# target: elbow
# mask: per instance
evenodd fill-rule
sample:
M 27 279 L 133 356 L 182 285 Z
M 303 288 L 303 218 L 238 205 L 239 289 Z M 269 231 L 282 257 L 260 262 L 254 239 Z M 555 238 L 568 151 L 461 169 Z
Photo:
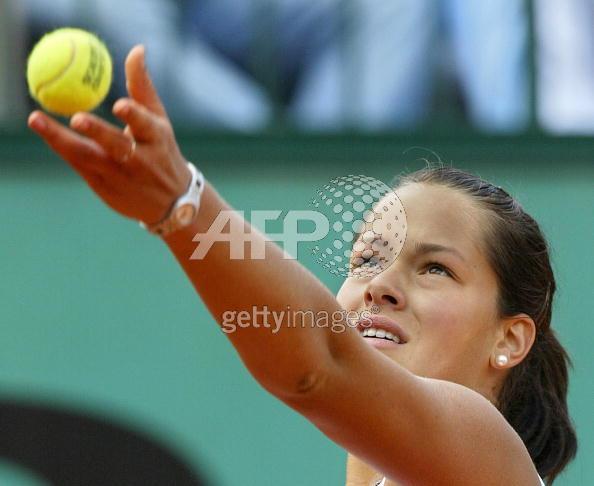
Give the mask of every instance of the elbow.
M 299 378 L 296 383 L 292 392 L 296 396 L 308 396 L 313 394 L 319 390 L 322 386 L 326 379 L 324 379 L 327 375 L 319 370 L 315 370 L 306 373 Z
M 264 366 L 251 366 L 250 370 L 258 382 L 270 393 L 285 402 L 294 402 L 311 401 L 311 397 L 319 397 L 328 386 L 330 375 L 336 371 L 336 365 L 328 348 L 323 348 L 310 346 L 306 349 L 301 348 L 290 353 L 285 352 L 273 359 L 267 359 Z
M 281 387 L 274 387 L 274 389 L 266 387 L 270 392 L 282 401 L 294 407 L 301 403 L 306 403 L 312 401 L 313 397 L 319 397 L 323 390 L 325 389 L 328 378 L 328 373 L 320 368 L 307 371 L 297 375 L 293 379 L 286 383 Z

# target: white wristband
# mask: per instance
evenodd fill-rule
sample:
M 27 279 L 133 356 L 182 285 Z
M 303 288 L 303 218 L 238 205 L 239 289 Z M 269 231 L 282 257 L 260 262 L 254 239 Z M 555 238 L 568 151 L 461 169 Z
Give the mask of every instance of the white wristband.
M 204 177 L 201 171 L 196 168 L 191 162 L 186 163 L 191 173 L 191 180 L 187 191 L 178 198 L 163 219 L 157 223 L 148 225 L 141 221 L 139 222 L 140 226 L 152 233 L 160 236 L 164 236 L 187 226 L 194 220 L 198 213 L 201 198 L 205 183 Z

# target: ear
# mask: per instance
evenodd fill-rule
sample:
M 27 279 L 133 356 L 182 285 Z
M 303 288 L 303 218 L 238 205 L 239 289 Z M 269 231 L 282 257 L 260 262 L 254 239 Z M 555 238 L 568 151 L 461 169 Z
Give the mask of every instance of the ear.
M 500 335 L 494 346 L 491 358 L 491 365 L 497 369 L 511 368 L 518 364 L 523 360 L 530 350 L 534 342 L 536 333 L 536 327 L 532 318 L 525 314 L 519 314 L 513 317 L 503 319 L 501 324 Z M 497 359 L 504 355 L 508 361 Z

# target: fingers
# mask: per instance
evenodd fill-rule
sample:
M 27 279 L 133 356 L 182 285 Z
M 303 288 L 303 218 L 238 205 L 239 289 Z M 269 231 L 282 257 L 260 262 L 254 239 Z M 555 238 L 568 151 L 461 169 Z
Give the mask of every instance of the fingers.
M 146 68 L 145 59 L 145 48 L 141 45 L 136 45 L 129 53 L 125 63 L 125 67 L 128 91 L 131 97 L 139 103 L 143 105 L 150 111 L 160 116 L 166 116 L 166 112 L 154 86 Z
M 68 128 L 62 125 L 52 118 L 41 111 L 35 111 L 29 116 L 28 123 L 29 127 L 34 131 L 59 155 L 69 163 L 78 172 L 86 178 L 85 173 L 100 173 L 105 166 L 109 163 L 109 158 L 105 151 L 93 141 L 79 135 Z
M 129 133 L 131 133 L 135 140 L 139 142 L 152 142 L 163 137 L 163 121 L 141 104 L 129 98 L 122 98 L 115 103 L 113 109 L 114 115 L 127 124 Z
M 125 134 L 121 129 L 107 122 L 96 116 L 89 113 L 77 113 L 72 118 L 70 122 L 71 127 L 81 134 L 95 141 L 108 154 L 110 158 L 117 162 L 122 162 L 129 156 L 134 145 L 134 141 L 130 136 Z

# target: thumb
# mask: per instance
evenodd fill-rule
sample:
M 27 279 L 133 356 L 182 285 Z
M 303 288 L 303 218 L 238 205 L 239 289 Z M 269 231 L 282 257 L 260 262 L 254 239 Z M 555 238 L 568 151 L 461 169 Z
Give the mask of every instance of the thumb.
M 146 68 L 145 59 L 145 47 L 142 45 L 137 45 L 132 48 L 127 57 L 125 63 L 125 68 L 127 83 L 127 87 L 130 97 L 143 105 L 154 113 L 160 116 L 166 116 L 166 112 Z

